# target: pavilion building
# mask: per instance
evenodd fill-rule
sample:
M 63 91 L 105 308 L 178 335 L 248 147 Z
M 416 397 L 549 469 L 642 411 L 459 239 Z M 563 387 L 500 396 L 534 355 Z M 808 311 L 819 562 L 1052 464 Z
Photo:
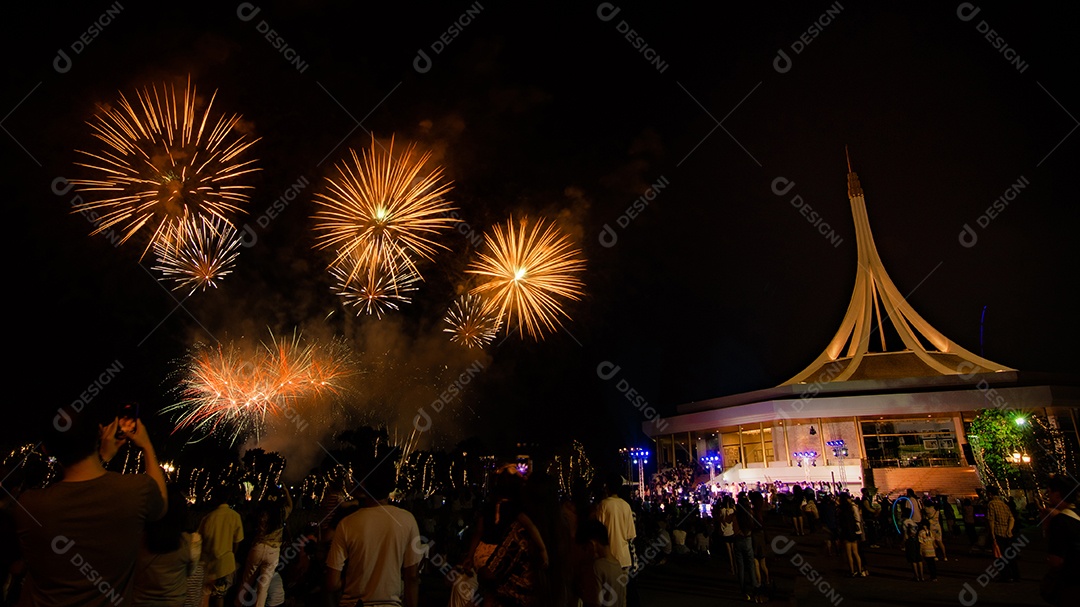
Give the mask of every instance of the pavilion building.
M 965 430 L 980 409 L 1000 408 L 1044 415 L 1071 441 L 1080 441 L 1078 411 L 1080 404 L 1080 383 L 1076 379 L 1024 372 L 978 357 L 942 335 L 913 309 L 885 271 L 870 230 L 863 191 L 848 159 L 848 194 L 856 230 L 858 263 L 854 291 L 839 329 L 819 357 L 795 376 L 776 387 L 680 405 L 675 416 L 643 423 L 644 432 L 654 439 L 659 468 L 720 460 L 713 468 L 717 483 L 839 482 L 856 491 L 862 486 L 872 486 L 885 493 L 909 488 L 953 495 L 971 494 L 981 485 Z M 886 344 L 886 325 L 892 330 L 888 336 L 899 343 Z

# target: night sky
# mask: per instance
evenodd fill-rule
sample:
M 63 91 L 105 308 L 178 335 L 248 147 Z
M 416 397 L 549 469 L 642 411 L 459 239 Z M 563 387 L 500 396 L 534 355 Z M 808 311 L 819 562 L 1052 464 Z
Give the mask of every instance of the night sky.
M 579 3 L 435 3 L 257 2 L 238 13 L 237 3 L 153 3 L 122 0 L 122 9 L 96 36 L 88 31 L 113 4 L 87 1 L 72 9 L 34 2 L 6 15 L 2 145 L 7 196 L 9 361 L 12 423 L 0 425 L 7 444 L 34 439 L 33 416 L 74 400 L 117 360 L 124 366 L 99 398 L 135 397 L 151 412 L 169 403 L 175 363 L 194 341 L 263 336 L 267 331 L 346 335 L 399 386 L 377 404 L 360 394 L 357 405 L 404 425 L 479 356 L 484 368 L 435 422 L 434 444 L 446 446 L 473 434 L 500 446 L 519 440 L 557 443 L 580 437 L 597 454 L 642 441 L 642 415 L 619 389 L 619 379 L 665 415 L 676 405 L 781 384 L 816 358 L 838 327 L 854 284 L 856 247 L 846 188 L 845 144 L 864 187 L 870 221 L 885 268 L 918 312 L 953 341 L 996 362 L 1027 371 L 1074 372 L 1078 360 L 1074 284 L 1078 275 L 1076 170 L 1079 157 L 1076 8 L 980 5 L 948 3 L 869 7 L 850 3 L 722 3 L 714 7 Z M 452 231 L 439 240 L 450 250 L 422 268 L 426 280 L 413 304 L 383 320 L 352 317 L 331 292 L 324 253 L 313 250 L 312 197 L 348 149 L 369 146 L 371 134 L 432 150 L 455 184 L 451 196 L 468 227 L 480 234 L 512 213 L 556 218 L 579 239 L 587 262 L 585 300 L 568 305 L 566 329 L 539 343 L 514 337 L 480 355 L 446 344 L 439 323 L 472 253 L 470 239 Z M 75 149 L 94 145 L 86 123 L 96 106 L 153 83 L 184 81 L 189 75 L 220 111 L 239 112 L 259 142 L 249 225 L 298 179 L 311 184 L 241 252 L 235 271 L 218 288 L 178 302 L 153 277 L 135 242 L 115 249 L 69 210 L 74 193 L 53 194 L 54 179 L 80 177 Z M 978 218 L 1020 180 L 1029 183 L 984 227 Z M 835 232 L 831 241 L 791 201 L 797 194 Z M 620 217 L 657 182 L 662 185 L 634 218 Z M 617 377 L 603 381 L 596 367 L 606 360 L 620 367 Z M 974 247 L 959 243 L 965 223 L 976 232 Z M 261 32 L 271 28 L 280 36 L 280 49 Z M 773 183 L 795 183 L 782 197 Z M 168 420 L 152 418 L 163 438 Z

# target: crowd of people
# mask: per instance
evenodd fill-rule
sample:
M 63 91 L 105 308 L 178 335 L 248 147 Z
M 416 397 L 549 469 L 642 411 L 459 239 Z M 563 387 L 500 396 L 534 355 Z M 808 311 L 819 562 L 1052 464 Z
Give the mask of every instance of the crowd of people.
M 257 497 L 227 483 L 215 489 L 209 504 L 191 504 L 183 488 L 167 484 L 143 424 L 102 415 L 89 407 L 79 411 L 62 409 L 43 446 L 58 463 L 62 478 L 45 488 L 26 491 L 7 502 L 11 550 L 5 550 L 4 604 L 32 605 L 239 606 L 319 605 L 416 607 L 420 602 L 420 578 L 442 585 L 450 607 L 638 606 L 636 579 L 646 570 L 684 559 L 719 563 L 745 598 L 762 604 L 774 597 L 770 533 L 821 538 L 826 552 L 840 558 L 853 578 L 873 576 L 865 547 L 894 549 L 906 555 L 915 581 L 933 581 L 948 560 L 945 537 L 966 538 L 972 550 L 998 554 L 1012 544 L 1030 512 L 991 487 L 974 499 L 950 500 L 909 491 L 894 499 L 865 488 L 858 497 L 835 485 L 781 484 L 729 487 L 730 492 L 697 482 L 693 469 L 659 473 L 641 495 L 616 472 L 589 483 L 580 477 L 568 491 L 544 471 L 523 469 L 515 461 L 496 467 L 482 486 L 466 486 L 447 492 L 399 495 L 394 464 L 386 458 L 339 477 L 319 503 L 299 504 L 284 484 L 262 489 Z M 1042 589 L 1048 603 L 1063 605 L 1077 595 L 1080 563 L 1080 520 L 1075 511 L 1076 481 L 1058 476 L 1051 483 L 1040 516 L 1049 539 L 1049 573 Z M 110 473 L 105 466 L 125 443 L 142 452 L 145 473 Z M 1002 559 L 1004 579 L 1019 579 L 1018 559 Z
M 641 510 L 638 518 L 646 546 L 658 546 L 653 564 L 661 564 L 685 554 L 687 558 L 720 559 L 747 599 L 759 601 L 771 594 L 766 521 L 790 530 L 786 535 L 815 537 L 823 543 L 823 553 L 840 558 L 852 578 L 871 577 L 867 549 L 895 550 L 904 554 L 911 566 L 912 582 L 937 581 L 940 568 L 950 560 L 945 541 L 968 544 L 968 553 L 992 558 L 1001 565 L 1001 581 L 1019 581 L 1019 558 L 1001 558 L 1003 551 L 1017 542 L 1022 529 L 1041 523 L 1050 548 L 1049 573 L 1041 588 L 1047 603 L 1065 604 L 1078 593 L 1077 576 L 1061 574 L 1070 570 L 1080 573 L 1080 526 L 1075 518 L 1076 485 L 1074 479 L 1060 475 L 1051 480 L 1041 507 L 1035 500 L 1005 496 L 995 487 L 979 489 L 974 497 L 951 498 L 908 490 L 897 496 L 878 494 L 871 488 L 864 488 L 854 496 L 842 483 L 785 483 L 724 484 L 708 478 L 703 471 L 686 468 L 668 470 L 653 477 L 641 493 Z
M 470 486 L 448 493 L 398 495 L 396 461 L 386 456 L 337 479 L 336 486 L 317 503 L 298 508 L 288 487 L 280 485 L 253 491 L 235 483 L 223 483 L 212 491 L 208 503 L 191 503 L 188 488 L 168 484 L 144 425 L 89 407 L 60 410 L 42 445 L 57 467 L 60 477 L 43 488 L 18 491 L 0 509 L 5 559 L 3 605 L 214 605 L 338 605 L 342 606 L 419 605 L 420 576 L 442 580 L 452 605 L 520 606 L 563 605 L 625 605 L 636 529 L 630 504 L 617 495 L 624 482 L 618 474 L 592 486 L 580 481 L 572 499 L 549 474 L 522 469 L 516 461 L 497 467 L 482 487 Z M 144 472 L 123 474 L 108 471 L 108 464 L 125 444 L 141 453 Z

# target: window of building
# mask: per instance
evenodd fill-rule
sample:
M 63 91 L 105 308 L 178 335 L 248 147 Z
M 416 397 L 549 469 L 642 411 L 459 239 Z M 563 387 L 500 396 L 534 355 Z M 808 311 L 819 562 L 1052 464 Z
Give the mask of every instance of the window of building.
M 873 421 L 863 419 L 861 424 L 866 455 L 871 467 L 888 468 L 954 466 L 962 465 L 955 427 L 951 418 L 918 418 L 896 419 L 885 418 Z

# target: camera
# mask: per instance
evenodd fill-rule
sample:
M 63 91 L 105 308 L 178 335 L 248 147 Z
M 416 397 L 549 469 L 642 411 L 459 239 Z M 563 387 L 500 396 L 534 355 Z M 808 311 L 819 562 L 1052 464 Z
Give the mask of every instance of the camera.
M 117 414 L 118 424 L 115 436 L 118 440 L 126 437 L 125 431 L 128 433 L 135 433 L 137 429 L 137 422 L 139 414 L 139 404 L 132 402 L 121 405 Z

